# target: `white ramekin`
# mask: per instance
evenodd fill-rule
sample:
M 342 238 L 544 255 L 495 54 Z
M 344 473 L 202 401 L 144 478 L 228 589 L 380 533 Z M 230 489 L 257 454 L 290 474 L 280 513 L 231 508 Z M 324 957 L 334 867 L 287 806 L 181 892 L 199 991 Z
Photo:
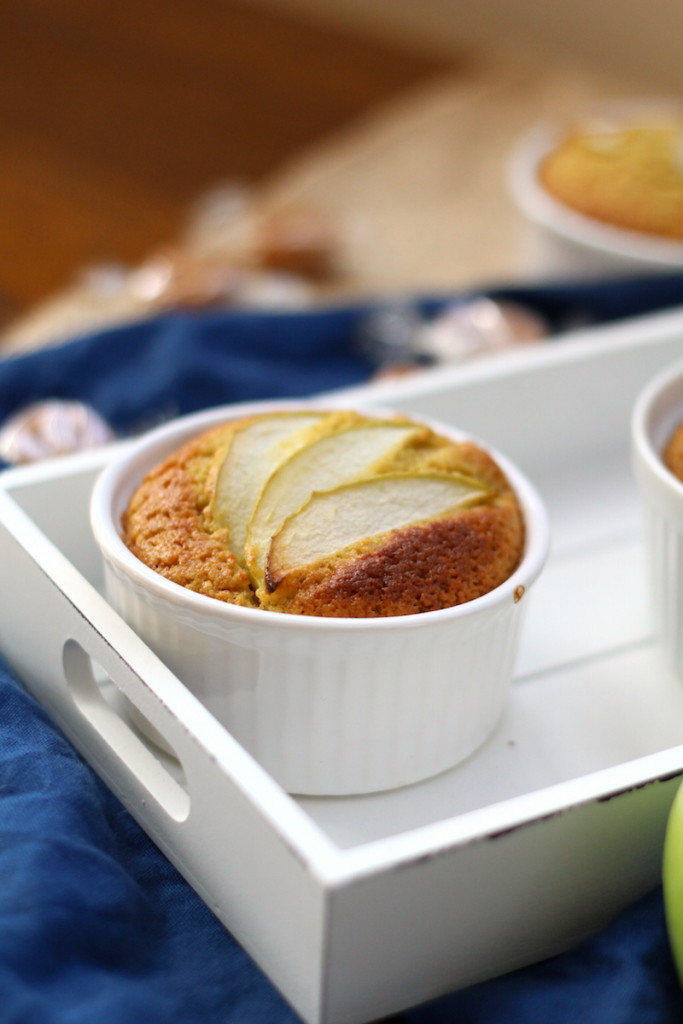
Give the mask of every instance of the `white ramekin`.
M 539 181 L 538 170 L 543 159 L 559 143 L 566 132 L 566 122 L 547 120 L 533 127 L 519 142 L 512 152 L 507 170 L 508 186 L 513 199 L 528 223 L 526 268 L 540 277 L 569 277 L 580 278 L 672 273 L 683 268 L 683 242 L 657 237 L 607 224 L 573 210 L 551 195 Z M 633 119 L 638 115 L 679 109 L 673 101 L 661 100 L 623 101 L 604 102 L 584 111 L 582 120 L 608 120 Z
M 653 619 L 656 633 L 668 662 L 678 673 L 683 674 L 683 484 L 667 469 L 662 460 L 662 452 L 675 427 L 683 421 L 683 360 L 657 375 L 641 392 L 634 407 L 631 426 L 633 469 L 644 507 L 645 546 Z
M 113 459 L 96 482 L 91 501 L 91 524 L 104 559 L 106 588 L 109 602 L 211 712 L 289 793 L 339 795 L 395 788 L 435 775 L 464 759 L 485 741 L 501 717 L 511 677 L 529 588 L 543 567 L 548 551 L 548 522 L 543 504 L 532 485 L 506 458 L 489 448 L 518 495 L 526 521 L 526 549 L 520 567 L 504 584 L 481 598 L 457 607 L 414 615 L 364 619 L 298 616 L 230 605 L 190 591 L 163 578 L 133 556 L 119 537 L 121 515 L 142 475 L 191 436 L 212 425 L 249 412 L 292 406 L 291 402 L 219 408 L 178 420 L 151 432 Z M 463 437 L 441 424 L 429 424 L 454 437 Z

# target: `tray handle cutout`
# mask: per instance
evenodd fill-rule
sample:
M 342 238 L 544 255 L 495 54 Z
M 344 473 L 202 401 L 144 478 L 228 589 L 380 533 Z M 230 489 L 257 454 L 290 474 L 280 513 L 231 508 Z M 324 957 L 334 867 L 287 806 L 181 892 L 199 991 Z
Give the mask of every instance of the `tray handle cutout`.
M 70 638 L 64 643 L 62 659 L 65 678 L 74 701 L 79 710 L 118 757 L 124 762 L 159 805 L 177 822 L 183 821 L 189 816 L 190 800 L 183 764 L 165 740 L 163 750 L 135 728 L 128 718 L 126 707 L 129 701 L 106 671 L 75 639 Z M 136 707 L 136 716 L 142 717 L 150 732 L 156 731 Z

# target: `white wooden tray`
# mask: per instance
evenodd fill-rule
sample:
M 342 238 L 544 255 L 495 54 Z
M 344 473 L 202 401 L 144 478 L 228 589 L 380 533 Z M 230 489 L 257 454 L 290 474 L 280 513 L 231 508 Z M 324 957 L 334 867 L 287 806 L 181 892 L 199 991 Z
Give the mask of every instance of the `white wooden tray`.
M 491 741 L 465 764 L 433 780 L 392 793 L 343 799 L 293 798 L 284 793 L 112 611 L 100 593 L 101 570 L 87 518 L 88 491 L 109 450 L 5 472 L 0 478 L 0 556 L 5 584 L 0 590 L 0 646 L 30 689 L 168 856 L 309 1024 L 352 1024 L 376 1018 L 561 951 L 604 924 L 624 905 L 658 883 L 665 818 L 683 770 L 683 687 L 665 667 L 651 633 L 641 554 L 640 511 L 629 467 L 629 416 L 635 395 L 654 372 L 683 355 L 683 313 L 674 311 L 580 334 L 533 351 L 338 395 L 339 404 L 358 398 L 446 420 L 487 440 L 517 461 L 536 482 L 549 505 L 554 542 L 548 567 L 531 596 L 521 656 L 507 715 Z M 169 758 L 138 733 L 121 707 L 123 693 L 178 755 Z

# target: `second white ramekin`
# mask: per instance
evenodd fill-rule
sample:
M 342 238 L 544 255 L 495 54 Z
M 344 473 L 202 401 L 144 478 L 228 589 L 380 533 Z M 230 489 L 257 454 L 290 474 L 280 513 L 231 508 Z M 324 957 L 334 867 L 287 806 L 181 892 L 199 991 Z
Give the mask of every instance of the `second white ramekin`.
M 634 406 L 631 429 L 633 466 L 644 508 L 645 548 L 653 618 L 656 632 L 667 660 L 676 671 L 683 676 L 683 484 L 671 473 L 662 460 L 662 452 L 676 426 L 683 421 L 683 360 L 663 371 L 645 386 Z
M 560 120 L 549 119 L 532 127 L 519 141 L 511 154 L 507 169 L 507 179 L 510 192 L 527 225 L 527 270 L 541 277 L 585 279 L 672 273 L 683 269 L 683 242 L 620 228 L 584 215 L 559 201 L 542 186 L 538 173 L 542 160 L 562 139 L 567 125 Z M 672 100 L 621 100 L 596 104 L 582 112 L 585 119 L 618 121 L 626 118 L 679 108 Z

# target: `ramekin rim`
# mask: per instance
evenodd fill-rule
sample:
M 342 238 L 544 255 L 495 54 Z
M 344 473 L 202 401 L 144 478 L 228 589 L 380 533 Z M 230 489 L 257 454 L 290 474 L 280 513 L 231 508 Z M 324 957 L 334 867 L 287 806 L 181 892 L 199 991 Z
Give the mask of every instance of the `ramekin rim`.
M 550 548 L 550 528 L 547 510 L 537 489 L 524 472 L 501 452 L 473 435 L 422 415 L 402 414 L 457 438 L 470 440 L 492 455 L 507 477 L 521 504 L 525 520 L 525 548 L 521 561 L 510 577 L 494 589 L 471 601 L 441 609 L 398 616 L 364 617 L 305 616 L 267 610 L 238 606 L 190 590 L 165 578 L 133 555 L 126 546 L 116 528 L 112 507 L 116 489 L 132 466 L 145 452 L 150 455 L 150 467 L 164 455 L 152 456 L 152 451 L 167 443 L 170 451 L 184 437 L 227 419 L 269 409 L 323 408 L 341 409 L 346 407 L 323 398 L 262 401 L 217 406 L 181 417 L 153 429 L 126 446 L 125 451 L 106 465 L 95 481 L 90 500 L 90 525 L 102 556 L 139 585 L 173 604 L 236 623 L 240 621 L 254 625 L 269 622 L 272 627 L 285 629 L 371 630 L 409 629 L 439 621 L 467 618 L 489 606 L 497 606 L 507 599 L 517 602 L 542 571 Z M 379 416 L 395 412 L 386 407 L 355 404 L 351 407 Z
M 665 394 L 667 390 L 679 383 L 681 387 L 681 403 L 683 415 L 683 359 L 679 359 L 661 370 L 651 378 L 641 390 L 635 401 L 631 416 L 631 437 L 634 454 L 647 469 L 664 485 L 683 496 L 683 483 L 664 464 L 662 454 L 653 441 L 649 427 L 649 419 L 656 401 Z

